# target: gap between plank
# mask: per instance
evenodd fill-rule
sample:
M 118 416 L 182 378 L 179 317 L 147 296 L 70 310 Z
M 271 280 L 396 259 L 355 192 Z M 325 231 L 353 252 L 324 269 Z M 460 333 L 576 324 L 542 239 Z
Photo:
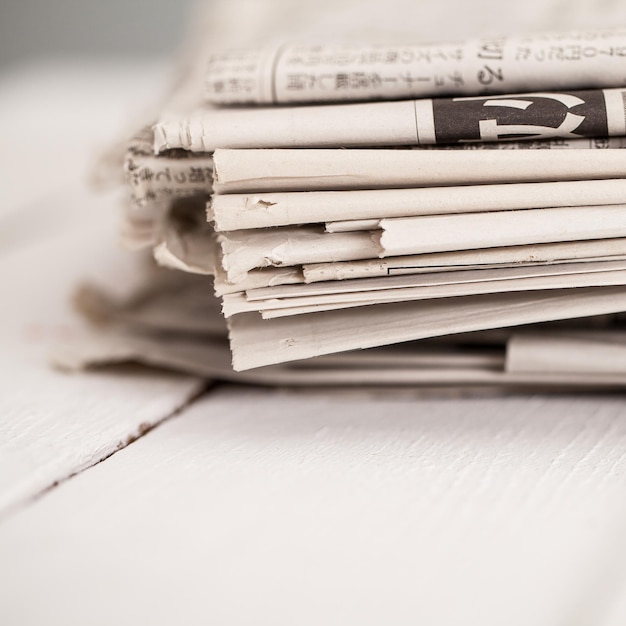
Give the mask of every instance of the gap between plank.
M 47 487 L 0 513 L 0 524 L 24 508 L 31 505 L 57 488 L 75 477 L 104 462 L 122 450 L 126 448 L 163 424 L 179 416 L 215 387 L 215 381 L 208 380 L 200 383 L 199 388 L 183 401 L 180 406 L 153 423 L 143 422 L 138 426 L 136 431 L 120 441 L 114 449 L 100 458 L 62 478 L 56 480 Z

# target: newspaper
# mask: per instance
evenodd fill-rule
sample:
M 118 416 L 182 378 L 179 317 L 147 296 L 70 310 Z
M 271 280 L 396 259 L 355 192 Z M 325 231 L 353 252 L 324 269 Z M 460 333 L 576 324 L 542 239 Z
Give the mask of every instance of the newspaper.
M 621 137 L 626 135 L 626 119 L 624 115 L 625 89 L 597 89 L 575 91 L 541 92 L 496 96 L 481 96 L 292 107 L 215 109 L 201 107 L 185 116 L 164 116 L 154 127 L 154 149 L 158 153 L 175 148 L 181 148 L 195 152 L 211 152 L 218 148 L 297 148 L 368 147 L 402 145 L 422 145 L 451 143 L 596 137 Z
M 626 284 L 626 271 L 612 271 L 584 272 L 568 275 L 567 273 L 550 276 L 525 277 L 502 280 L 467 282 L 427 285 L 417 287 L 374 292 L 366 291 L 353 293 L 306 297 L 267 302 L 246 303 L 246 307 L 228 314 L 227 301 L 224 302 L 223 312 L 227 318 L 236 312 L 260 311 L 264 320 L 293 315 L 375 305 L 394 302 L 424 301 L 445 298 L 465 297 L 474 295 L 559 289 L 570 289 L 586 287 L 596 287 Z
M 335 220 L 377 220 L 388 218 L 488 211 L 505 211 L 522 209 L 626 204 L 626 185 L 623 179 L 568 181 L 537 183 L 522 183 L 402 189 L 292 192 L 216 195 L 212 200 L 209 215 L 218 231 L 265 228 L 301 224 L 322 223 Z
M 535 388 L 549 390 L 575 386 L 590 389 L 621 388 L 624 376 L 617 368 L 593 375 L 583 369 L 518 371 L 514 368 L 507 368 L 510 333 L 493 331 L 447 337 L 401 346 L 361 350 L 235 373 L 230 364 L 230 352 L 226 342 L 224 321 L 215 305 L 217 301 L 201 297 L 204 278 L 175 273 L 153 273 L 150 278 L 120 300 L 92 286 L 83 286 L 77 297 L 78 303 L 98 324 L 90 335 L 77 342 L 65 343 L 56 347 L 51 359 L 55 365 L 68 371 L 130 361 L 177 370 L 212 379 L 267 385 L 340 387 L 365 385 L 369 388 L 401 388 L 442 390 L 447 389 L 514 389 Z M 566 331 L 570 337 L 589 335 L 593 328 L 606 326 L 602 318 L 593 318 Z M 524 333 L 549 332 L 545 327 L 531 328 Z M 602 328 L 602 338 L 619 333 Z M 555 328 L 562 333 L 566 330 L 562 321 Z
M 589 148 L 608 147 L 621 148 L 626 146 L 626 139 L 614 138 L 603 141 L 574 140 L 546 144 L 551 149 L 528 150 L 425 150 L 405 149 L 297 150 L 275 149 L 240 150 L 216 150 L 213 158 L 215 166 L 214 192 L 221 194 L 295 191 L 372 189 L 522 182 L 623 178 L 626 171 L 626 152 L 622 150 L 598 150 L 589 155 Z M 492 143 L 492 147 L 507 147 L 507 143 Z M 515 147 L 524 146 L 520 141 Z
M 194 274 L 215 275 L 218 263 L 217 256 L 217 245 L 212 226 L 204 220 L 202 215 L 188 210 L 180 211 L 172 210 L 165 219 L 162 230 L 162 239 L 153 249 L 154 258 L 159 265 Z
M 223 300 L 223 311 L 226 318 L 247 311 L 261 311 L 265 318 L 397 301 L 425 299 L 520 290 L 566 288 L 622 284 L 624 265 L 616 262 L 624 259 L 622 239 L 611 241 L 603 248 L 600 242 L 590 242 L 589 252 L 596 250 L 606 256 L 582 258 L 584 264 L 569 258 L 568 263 L 541 265 L 535 260 L 526 266 L 512 265 L 524 252 L 517 248 L 509 258 L 509 265 L 484 264 L 464 267 L 460 272 L 458 265 L 445 268 L 448 272 L 440 272 L 437 266 L 425 267 L 426 272 L 378 278 L 305 285 L 298 266 L 285 273 L 281 268 L 276 275 L 249 267 L 254 263 L 296 263 L 302 259 L 292 255 L 328 253 L 328 248 L 320 245 L 324 236 L 297 240 L 307 233 L 278 229 L 278 233 L 270 231 L 256 233 L 256 247 L 249 234 L 243 233 L 248 245 L 242 246 L 235 239 L 232 253 L 222 247 L 223 258 L 215 261 L 212 270 L 219 277 L 216 283 Z M 552 256 L 575 256 L 584 254 L 584 245 L 577 243 L 561 244 L 562 250 L 551 250 Z M 177 219 L 169 219 L 174 228 L 170 236 L 183 250 L 193 249 L 190 242 L 180 245 L 181 237 L 189 236 L 189 230 L 176 230 Z M 212 233 L 205 225 L 204 231 L 198 230 L 194 234 L 197 249 L 206 254 L 203 236 L 213 240 Z M 188 255 L 179 253 L 175 267 L 195 273 L 198 263 L 189 263 Z M 496 250 L 491 261 L 505 261 L 508 250 Z M 480 250 L 473 260 L 484 260 L 489 251 Z M 449 262 L 459 263 L 458 252 Z M 229 271 L 234 274 L 235 280 L 229 282 Z M 345 252 L 343 241 L 337 253 Z M 395 291 L 381 295 L 380 290 Z M 618 253 L 611 257 L 607 256 L 611 252 Z M 295 242 L 295 250 L 289 245 Z M 279 286 L 288 283 L 294 286 Z
M 267 294 L 264 298 L 257 292 L 264 290 L 247 291 L 244 298 L 240 293 L 224 297 L 223 312 L 226 318 L 236 314 L 253 311 L 260 311 L 265 319 L 321 311 L 372 305 L 390 302 L 399 302 L 507 292 L 615 285 L 625 284 L 626 274 L 626 263 L 622 261 L 584 263 L 526 268 L 506 268 L 471 270 L 423 275 L 412 281 L 397 281 L 389 286 L 389 279 L 370 279 L 370 281 L 379 281 L 379 285 L 366 284 L 358 285 L 359 281 L 350 281 L 350 287 L 345 282 L 338 288 L 309 293 L 307 289 L 284 295 L 276 294 L 276 289 L 266 290 Z
M 418 98 L 446 95 L 467 95 L 547 90 L 626 86 L 623 63 L 626 53 L 626 29 L 615 29 L 527 35 L 483 37 L 457 43 L 412 41 L 369 43 L 337 42 L 287 43 L 259 49 L 240 49 L 215 52 L 210 56 L 206 76 L 206 98 L 211 102 L 221 104 L 272 104 Z
M 303 274 L 300 267 L 266 267 L 261 269 L 248 271 L 245 275 L 238 277 L 238 280 L 232 282 L 228 280 L 228 275 L 220 266 L 216 268 L 214 286 L 215 295 L 219 297 L 229 294 L 258 288 L 283 285 L 298 284 L 304 282 Z
M 240 282 L 250 270 L 271 266 L 297 266 L 306 263 L 367 259 L 377 256 L 380 248 L 372 239 L 368 233 L 350 233 L 326 234 L 321 227 L 297 227 L 293 228 L 240 231 L 219 234 L 218 240 L 221 250 L 221 264 L 226 273 L 229 282 Z
M 249 289 L 305 282 L 301 269 L 292 267 L 282 268 L 269 267 L 257 271 L 251 270 L 234 282 L 229 282 L 227 273 L 222 269 L 218 243 L 211 225 L 204 220 L 204 212 L 192 210 L 198 206 L 187 206 L 179 207 L 175 205 L 163 222 L 161 230 L 161 239 L 153 248 L 154 259 L 161 266 L 193 274 L 209 275 L 214 277 L 214 289 L 217 296 Z
M 373 235 L 380 247 L 380 256 L 390 256 L 508 246 L 565 241 L 575 241 L 626 237 L 626 211 L 624 205 L 607 206 L 537 209 L 456 215 L 444 215 L 380 220 L 381 233 Z
M 398 37 L 354 0 L 318 0 L 324 7 L 278 0 L 218 0 L 212 27 L 203 19 L 169 98 L 130 143 L 125 164 L 128 197 L 123 226 L 124 238 L 135 247 L 153 246 L 153 256 L 171 278 L 131 302 L 111 302 L 87 288 L 78 299 L 83 309 L 101 322 L 106 337 L 95 334 L 91 347 L 72 346 L 63 363 L 80 366 L 99 361 L 131 359 L 220 379 L 275 384 L 349 384 L 500 388 L 582 386 L 586 388 L 624 386 L 619 370 L 560 371 L 558 365 L 525 369 L 533 350 L 509 358 L 506 344 L 512 333 L 493 329 L 524 326 L 524 333 L 571 332 L 570 350 L 583 332 L 592 328 L 606 337 L 622 331 L 626 278 L 626 190 L 624 183 L 626 156 L 625 80 L 626 31 L 619 29 L 590 30 L 529 38 L 478 38 L 444 49 L 460 53 L 443 60 L 438 45 L 404 46 L 403 41 L 422 41 L 431 28 L 409 16 L 422 10 L 406 0 L 393 20 L 413 38 Z M 338 41 L 354 52 L 354 41 L 366 42 L 358 69 L 333 67 L 336 90 L 326 93 L 327 63 L 336 49 L 323 43 L 316 53 L 298 46 L 263 47 L 282 32 L 299 41 Z M 408 51 L 429 56 L 400 77 L 396 60 L 378 68 L 380 50 L 393 55 Z M 296 54 L 317 78 L 300 90 Z M 343 8 L 342 18 L 357 38 L 343 37 L 338 26 L 326 28 Z M 207 91 L 227 99 L 237 91 L 238 107 L 224 108 L 226 100 L 206 102 Z M 254 53 L 237 57 L 221 51 L 244 44 Z M 395 43 L 386 47 L 364 27 L 366 23 Z M 245 374 L 231 370 L 225 333 L 226 320 L 236 368 Z M 259 18 L 254 25 L 241 23 L 242 8 Z M 450 41 L 466 29 L 448 22 Z M 540 325 L 571 317 L 570 325 Z M 259 107 L 280 101 L 289 106 Z M 390 344 L 414 342 L 394 350 Z M 443 82 L 439 73 L 449 63 Z
M 156 156 L 152 150 L 153 134 L 151 127 L 144 127 L 131 138 L 127 148 L 123 166 L 125 178 L 131 204 L 141 207 L 155 203 L 161 203 L 181 197 L 210 194 L 213 177 L 213 160 L 209 154 L 195 154 L 182 150 L 175 150 Z
M 528 332 L 515 333 L 507 343 L 506 370 L 510 372 L 535 372 L 584 373 L 588 375 L 607 374 L 626 374 L 626 332 L 605 330 L 600 331 L 576 331 L 548 333 Z
M 175 151 L 156 157 L 152 154 L 149 140 L 152 136 L 150 129 L 144 129 L 131 140 L 125 163 L 126 177 L 131 199 L 124 209 L 124 218 L 121 229 L 122 240 L 128 248 L 138 249 L 157 244 L 161 238 L 162 223 L 172 204 L 180 198 L 191 197 L 207 197 L 211 187 L 213 161 L 209 156 L 197 155 L 183 151 Z M 561 178 L 566 179 L 571 175 L 581 179 L 594 169 L 598 177 L 617 175 L 620 157 L 614 157 L 615 151 L 609 150 L 610 156 L 592 160 L 587 169 L 583 167 L 583 158 L 563 159 L 571 166 L 563 169 Z M 508 144 L 472 144 L 472 148 L 503 148 L 528 146 L 543 150 L 569 148 L 582 144 L 592 148 L 621 147 L 622 139 L 594 140 L 555 141 Z M 433 153 L 434 159 L 425 159 L 421 153 L 415 162 L 422 171 L 425 167 L 434 173 L 451 172 L 444 175 L 450 182 L 456 179 L 450 168 L 435 169 L 430 162 L 438 162 L 443 151 L 436 149 Z M 404 154 L 393 156 L 393 151 L 366 151 L 372 153 L 372 159 L 380 152 L 381 160 L 379 165 L 391 158 L 394 168 L 398 171 L 405 158 Z M 342 188 L 335 174 L 333 183 L 319 183 L 325 180 L 322 171 L 307 180 L 313 185 L 329 186 L 337 184 L 337 188 Z M 325 164 L 329 155 L 338 153 L 347 155 L 347 163 L 336 163 L 338 171 L 352 160 L 354 151 L 343 151 L 319 154 L 325 158 L 320 163 Z M 303 155 L 304 151 L 288 151 L 289 159 Z M 514 156 L 511 166 L 514 178 L 515 168 L 525 157 L 518 160 Z M 501 169 L 496 167 L 488 177 L 497 180 Z M 256 151 L 245 151 L 258 164 Z M 546 171 L 545 162 L 540 158 L 540 173 Z M 468 171 L 462 158 L 459 163 L 463 172 Z M 372 168 L 370 179 L 373 185 L 376 179 Z M 394 181 L 387 179 L 383 186 L 392 186 Z M 464 173 L 458 182 L 466 182 L 467 177 Z M 329 230 L 336 231 L 339 225 L 334 224 Z M 438 184 L 436 180 L 430 179 L 429 185 Z M 257 151 L 265 154 L 280 151 Z M 383 181 L 385 168 L 381 169 L 381 177 Z M 312 157 L 316 159 L 318 155 L 313 151 Z M 576 161 L 582 163 L 577 169 Z
M 344 280 L 395 276 L 399 275 L 470 268 L 474 269 L 537 264 L 600 259 L 609 260 L 626 257 L 626 238 L 607 239 L 515 246 L 391 257 L 382 259 L 371 259 L 360 261 L 307 264 L 303 265 L 302 271 L 304 282 L 311 283 L 326 281 Z
M 234 369 L 238 371 L 266 365 L 350 350 L 386 345 L 442 335 L 526 324 L 559 319 L 567 319 L 614 313 L 626 310 L 626 292 L 623 287 L 592 287 L 579 289 L 481 295 L 412 302 L 375 305 L 350 309 L 306 314 L 265 321 L 256 313 L 237 314 L 229 320 L 229 331 Z
M 94 333 L 90 340 L 57 348 L 52 358 L 57 367 L 70 371 L 132 361 L 151 366 L 177 370 L 205 378 L 257 385 L 334 388 L 357 387 L 370 390 L 389 388 L 397 398 L 396 389 L 409 388 L 412 394 L 433 391 L 439 396 L 448 389 L 461 394 L 473 389 L 481 392 L 531 389 L 545 391 L 569 389 L 602 390 L 623 388 L 623 372 L 592 375 L 586 372 L 509 372 L 500 367 L 475 365 L 462 351 L 459 355 L 414 355 L 410 364 L 405 363 L 409 359 L 390 354 L 379 359 L 367 356 L 367 351 L 361 351 L 357 364 L 347 364 L 343 362 L 308 360 L 305 365 L 296 363 L 283 366 L 272 366 L 239 372 L 232 371 L 228 346 L 194 338 L 139 336 L 119 331 Z M 463 360 L 470 360 L 469 366 L 464 364 Z
M 454 269 L 447 272 L 433 271 L 425 274 L 413 275 L 402 275 L 328 282 L 324 283 L 298 284 L 255 288 L 246 290 L 247 301 L 262 301 L 278 299 L 289 299 L 351 293 L 360 293 L 378 291 L 393 291 L 399 289 L 467 283 L 488 282 L 551 276 L 563 276 L 575 274 L 626 270 L 626 263 L 622 260 L 589 260 L 567 263 L 538 264 L 528 265 L 514 265 L 490 268 L 484 266 L 478 269 L 468 268 Z
M 379 229 L 379 219 L 358 219 L 354 220 L 343 220 L 328 222 L 324 223 L 324 228 L 325 232 L 330 233 L 353 232 L 360 231 L 371 231 Z

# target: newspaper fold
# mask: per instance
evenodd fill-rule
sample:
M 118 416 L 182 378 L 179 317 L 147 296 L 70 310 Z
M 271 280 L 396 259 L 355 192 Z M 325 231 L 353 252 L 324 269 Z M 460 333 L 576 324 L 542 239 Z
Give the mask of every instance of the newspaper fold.
M 599 287 L 626 284 L 626 271 L 605 271 L 603 272 L 586 272 L 578 274 L 516 278 L 501 280 L 446 284 L 372 292 L 361 292 L 324 296 L 296 298 L 276 301 L 248 302 L 247 307 L 237 312 L 254 310 L 261 311 L 263 319 L 268 319 L 315 312 L 367 306 L 395 302 L 401 302 L 470 296 L 484 294 L 494 294 L 512 292 L 524 292 L 554 289 L 570 289 L 588 287 Z M 226 302 L 223 308 L 226 317 L 227 309 Z
M 521 183 L 404 189 L 292 192 L 217 195 L 213 197 L 208 216 L 214 220 L 216 230 L 223 231 L 330 222 L 337 220 L 377 220 L 388 218 L 527 209 L 550 207 L 575 207 L 626 204 L 626 179 L 611 179 L 605 180 L 568 181 L 536 183 Z M 371 222 L 365 225 L 371 229 Z
M 216 150 L 214 155 L 215 171 L 214 192 L 219 193 L 241 193 L 374 189 L 481 184 L 622 178 L 626 177 L 626 150 L 594 150 L 591 155 L 588 148 L 564 150 L 440 150 L 385 149 L 371 150 L 360 149 L 342 150 L 315 149 L 309 150 L 264 149 L 250 150 Z
M 559 319 L 568 319 L 626 311 L 626 291 L 620 286 L 474 296 L 436 300 L 376 305 L 353 309 L 315 313 L 264 321 L 258 313 L 237 314 L 228 321 L 234 369 L 238 371 L 266 365 L 351 350 L 386 345 L 449 334 L 519 325 Z
M 522 211 L 507 211 L 390 219 L 384 219 L 380 221 L 381 233 L 371 235 L 380 244 L 380 257 L 414 254 L 565 241 L 574 241 L 626 237 L 626 208 L 622 205 L 540 209 L 530 209 Z M 355 235 L 359 233 L 344 233 Z
M 221 263 L 229 282 L 240 282 L 250 270 L 271 266 L 297 266 L 307 263 L 330 261 L 367 259 L 377 256 L 379 249 L 368 233 L 350 233 L 326 234 L 321 228 L 311 227 L 298 227 L 294 228 L 272 229 L 261 231 L 236 231 L 229 233 L 219 233 L 218 242 L 221 248 Z
M 501 266 L 526 265 L 545 263 L 603 260 L 612 260 L 626 257 L 626 238 L 607 239 L 540 244 L 424 254 L 358 261 L 309 264 L 303 265 L 303 278 L 306 283 L 325 281 L 359 279 L 468 268 L 485 268 Z
M 568 275 L 601 272 L 626 271 L 626 261 L 622 260 L 602 261 L 544 264 L 525 266 L 517 266 L 486 269 L 458 269 L 446 272 L 432 271 L 426 274 L 389 276 L 378 278 L 368 278 L 322 283 L 300 284 L 259 288 L 246 290 L 247 301 L 260 301 L 277 298 L 286 299 L 294 299 L 305 297 L 380 291 L 393 291 L 401 289 L 470 283 L 490 282 L 541 277 L 563 277 Z
M 534 267 L 530 268 L 507 268 L 422 275 L 412 280 L 397 281 L 387 287 L 385 279 L 372 279 L 360 289 L 357 281 L 350 281 L 350 285 L 341 282 L 336 291 L 332 289 L 333 285 L 318 285 L 317 293 L 298 289 L 293 290 L 278 288 L 247 291 L 245 298 L 239 293 L 224 297 L 222 310 L 226 318 L 242 312 L 261 311 L 264 319 L 321 311 L 380 304 L 390 302 L 399 302 L 508 292 L 618 285 L 626 283 L 626 266 L 624 261 Z
M 206 74 L 206 99 L 218 104 L 247 103 L 269 104 L 417 98 L 440 95 L 467 95 L 544 90 L 626 86 L 623 67 L 626 45 L 626 30 L 604 30 L 479 38 L 457 43 L 417 43 L 409 41 L 369 44 L 350 42 L 289 43 L 257 49 L 214 52 L 210 57 Z
M 307 148 L 368 147 L 402 145 L 419 145 L 566 138 L 620 137 L 626 135 L 626 120 L 624 114 L 625 89 L 605 89 L 576 91 L 538 92 L 500 96 L 489 96 L 290 107 L 215 109 L 200 107 L 184 115 L 165 114 L 154 127 L 154 149 L 158 153 L 175 148 L 181 148 L 195 152 L 211 152 L 219 148 Z

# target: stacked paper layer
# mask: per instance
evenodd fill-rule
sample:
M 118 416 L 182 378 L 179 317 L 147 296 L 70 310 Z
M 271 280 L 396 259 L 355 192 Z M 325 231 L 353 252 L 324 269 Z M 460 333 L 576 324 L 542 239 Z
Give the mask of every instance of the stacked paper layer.
M 445 385 L 620 386 L 624 366 L 621 312 L 626 310 L 626 78 L 626 30 L 621 28 L 476 39 L 435 45 L 418 39 L 373 38 L 370 43 L 348 39 L 232 48 L 246 37 L 224 28 L 211 45 L 190 46 L 184 75 L 154 123 L 137 134 L 128 147 L 125 168 L 130 196 L 123 229 L 125 241 L 136 248 L 151 246 L 158 263 L 181 272 L 201 275 L 187 287 L 202 299 L 213 289 L 222 302 L 235 371 L 298 362 L 245 375 L 293 381 L 294 371 L 317 383 L 361 383 Z M 211 368 L 195 339 L 185 338 L 182 345 L 194 347 L 193 369 Z M 180 346 L 154 338 L 156 353 L 173 355 Z M 187 300 L 172 305 L 186 319 Z
M 217 233 L 216 289 L 223 298 L 223 314 L 230 319 L 235 366 L 244 369 L 265 364 L 455 333 L 622 311 L 622 288 L 626 274 L 626 187 L 620 178 L 611 178 L 609 160 L 615 159 L 614 177 L 618 175 L 625 152 L 617 150 L 600 151 L 594 166 L 609 156 L 602 173 L 592 173 L 589 150 L 579 149 L 568 151 L 443 151 L 439 153 L 403 150 L 353 151 L 217 151 L 214 158 L 217 186 L 234 193 L 215 193 L 207 213 Z M 499 171 L 495 178 L 510 182 L 491 184 L 486 179 L 491 168 Z M 248 192 L 236 194 L 238 180 Z M 441 161 L 451 156 L 448 169 Z M 270 183 L 276 191 L 263 192 Z M 564 176 L 554 171 L 563 166 Z

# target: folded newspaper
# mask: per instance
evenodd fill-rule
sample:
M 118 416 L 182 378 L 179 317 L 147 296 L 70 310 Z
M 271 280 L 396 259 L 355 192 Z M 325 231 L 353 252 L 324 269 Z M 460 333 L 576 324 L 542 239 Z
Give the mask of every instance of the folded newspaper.
M 467 38 L 456 43 L 436 43 L 380 29 L 366 43 L 351 36 L 331 41 L 294 28 L 280 1 L 256 3 L 255 18 L 236 28 L 236 9 L 253 6 L 242 1 L 214 3 L 208 14 L 213 36 L 190 43 L 170 97 L 128 144 L 124 167 L 129 194 L 122 227 L 123 240 L 133 248 L 150 248 L 162 270 L 151 275 L 141 293 L 121 303 L 88 286 L 76 298 L 81 311 L 100 323 L 91 343 L 56 356 L 59 364 L 74 367 L 128 358 L 221 379 L 271 384 L 412 386 L 422 388 L 571 389 L 622 388 L 626 381 L 626 149 L 626 28 Z M 356 1 L 337 2 L 337 13 L 363 20 Z M 277 36 L 269 43 L 260 34 L 273 29 Z

